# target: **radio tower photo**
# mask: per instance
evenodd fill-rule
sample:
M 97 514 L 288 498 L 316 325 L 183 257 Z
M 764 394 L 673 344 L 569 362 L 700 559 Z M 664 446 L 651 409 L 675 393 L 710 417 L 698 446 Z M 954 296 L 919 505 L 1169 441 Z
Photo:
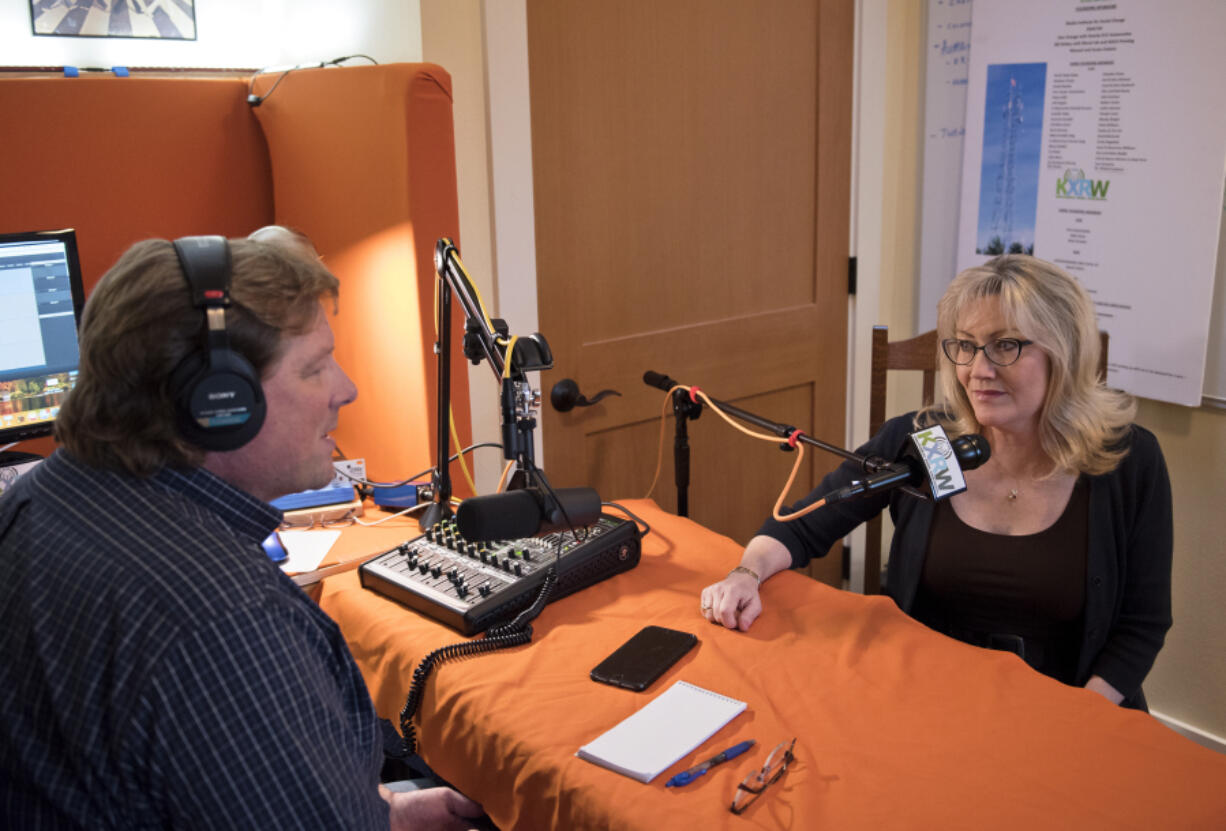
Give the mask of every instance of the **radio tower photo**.
M 988 255 L 1007 253 L 1033 253 L 1042 129 L 1046 64 L 989 65 L 985 97 L 984 127 L 976 253 Z
M 996 179 L 992 226 L 1006 251 L 1010 251 L 1013 240 L 1013 211 L 1015 180 L 1015 151 L 1018 134 L 1023 120 L 1023 104 L 1016 79 L 1010 76 L 1008 98 L 1001 110 L 1002 130 L 1001 166 Z

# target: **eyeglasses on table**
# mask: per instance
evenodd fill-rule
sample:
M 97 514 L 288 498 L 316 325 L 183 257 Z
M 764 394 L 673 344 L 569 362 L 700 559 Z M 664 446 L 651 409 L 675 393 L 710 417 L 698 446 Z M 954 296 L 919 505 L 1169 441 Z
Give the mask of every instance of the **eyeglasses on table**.
M 797 739 L 793 738 L 790 742 L 786 740 L 780 743 L 773 749 L 760 769 L 749 774 L 737 787 L 729 809 L 733 814 L 740 815 L 772 785 L 781 778 L 795 758 L 792 751 Z

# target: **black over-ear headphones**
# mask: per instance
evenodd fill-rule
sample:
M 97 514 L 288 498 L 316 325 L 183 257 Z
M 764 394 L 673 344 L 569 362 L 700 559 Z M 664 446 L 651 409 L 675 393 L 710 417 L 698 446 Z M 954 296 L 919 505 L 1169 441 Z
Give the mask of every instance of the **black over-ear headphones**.
M 266 403 L 258 376 L 247 359 L 230 348 L 225 321 L 225 309 L 231 305 L 229 291 L 231 259 L 227 240 L 220 236 L 196 236 L 177 239 L 173 245 L 190 289 L 193 306 L 204 311 L 203 350 L 188 354 L 171 375 L 170 386 L 181 434 L 190 442 L 206 450 L 225 451 L 237 449 L 251 440 L 260 430 L 266 414 Z

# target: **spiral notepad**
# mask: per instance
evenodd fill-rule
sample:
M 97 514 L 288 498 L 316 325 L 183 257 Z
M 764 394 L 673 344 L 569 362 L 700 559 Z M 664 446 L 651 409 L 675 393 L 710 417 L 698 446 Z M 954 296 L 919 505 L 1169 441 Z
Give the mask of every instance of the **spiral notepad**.
M 747 707 L 745 703 L 682 681 L 678 681 L 645 706 L 594 740 L 579 749 L 577 755 L 581 758 L 646 783 L 650 781 L 708 739 Z

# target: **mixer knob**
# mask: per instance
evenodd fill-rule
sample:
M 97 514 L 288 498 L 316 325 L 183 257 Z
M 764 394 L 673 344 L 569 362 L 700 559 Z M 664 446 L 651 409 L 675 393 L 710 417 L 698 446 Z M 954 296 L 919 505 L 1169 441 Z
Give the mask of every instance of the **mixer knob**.
M 515 562 L 513 568 L 514 573 L 518 576 L 522 576 L 522 566 L 520 562 Z
M 463 583 L 459 583 L 456 587 L 457 594 L 460 598 L 464 598 L 468 593 L 468 589 Z
M 478 591 L 483 597 L 488 596 L 491 592 L 491 588 L 488 581 L 478 586 Z

